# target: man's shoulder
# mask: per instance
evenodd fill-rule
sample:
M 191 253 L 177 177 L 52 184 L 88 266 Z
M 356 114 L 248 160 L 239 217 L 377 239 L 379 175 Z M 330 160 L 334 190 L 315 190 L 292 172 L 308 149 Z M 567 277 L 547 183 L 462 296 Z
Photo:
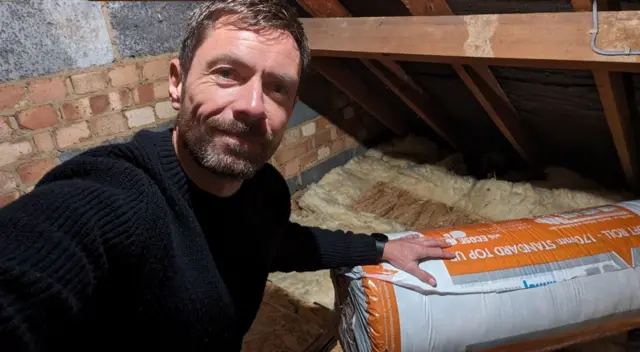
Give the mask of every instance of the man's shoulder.
M 153 142 L 158 136 L 159 132 L 145 131 L 140 131 L 125 141 L 113 142 L 88 149 L 62 162 L 42 177 L 37 186 L 64 180 L 90 180 L 102 183 L 112 183 L 125 178 L 139 181 L 145 173 L 145 169 L 153 162 L 153 154 L 148 151 L 153 148 Z
M 269 187 L 271 189 L 288 197 L 290 196 L 289 188 L 285 179 L 278 169 L 270 163 L 266 163 L 259 172 L 255 176 L 256 180 L 263 186 Z

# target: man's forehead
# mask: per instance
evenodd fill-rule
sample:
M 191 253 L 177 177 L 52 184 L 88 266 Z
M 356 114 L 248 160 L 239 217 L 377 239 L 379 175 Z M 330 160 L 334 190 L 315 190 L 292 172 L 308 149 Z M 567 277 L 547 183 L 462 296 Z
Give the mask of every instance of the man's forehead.
M 290 33 L 282 30 L 270 29 L 256 31 L 243 29 L 227 24 L 217 24 L 209 32 L 201 47 L 205 52 L 205 56 L 216 57 L 233 58 L 244 61 L 248 64 L 254 64 L 258 66 L 267 66 L 284 74 L 297 74 L 300 64 L 300 54 L 296 43 Z

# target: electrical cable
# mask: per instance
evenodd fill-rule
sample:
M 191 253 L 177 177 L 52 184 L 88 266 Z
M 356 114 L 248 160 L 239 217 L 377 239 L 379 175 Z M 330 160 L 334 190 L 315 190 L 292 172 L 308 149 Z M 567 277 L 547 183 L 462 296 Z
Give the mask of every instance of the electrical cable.
M 596 44 L 596 40 L 599 28 L 598 15 L 597 0 L 592 0 L 593 27 L 590 32 L 591 34 L 591 47 L 593 51 L 601 55 L 613 56 L 626 55 L 640 55 L 640 50 L 632 50 L 628 48 L 624 50 L 607 50 L 599 49 Z

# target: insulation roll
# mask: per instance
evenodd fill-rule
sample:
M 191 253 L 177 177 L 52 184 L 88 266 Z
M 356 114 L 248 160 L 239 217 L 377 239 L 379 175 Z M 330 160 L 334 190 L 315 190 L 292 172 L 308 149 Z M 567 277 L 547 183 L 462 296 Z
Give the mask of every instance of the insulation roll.
M 340 332 L 341 343 L 346 351 L 531 351 L 551 350 L 640 327 L 640 200 L 619 203 L 536 217 L 470 225 L 425 231 L 410 231 L 387 234 L 393 239 L 412 234 L 445 239 L 453 243 L 449 250 L 457 254 L 454 260 L 434 260 L 422 262 L 420 268 L 432 274 L 438 282 L 437 287 L 432 287 L 413 276 L 386 263 L 373 266 L 360 266 L 341 270 L 335 277 L 338 301 L 341 313 Z

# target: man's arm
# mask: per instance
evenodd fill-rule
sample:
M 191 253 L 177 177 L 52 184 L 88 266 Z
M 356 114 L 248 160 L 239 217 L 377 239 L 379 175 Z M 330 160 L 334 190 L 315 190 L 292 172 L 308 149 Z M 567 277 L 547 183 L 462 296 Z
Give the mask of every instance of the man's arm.
M 289 222 L 273 261 L 271 271 L 289 272 L 294 271 L 310 271 L 351 266 L 373 264 L 379 263 L 380 259 L 374 239 L 366 234 L 358 234 L 338 230 L 334 231 L 313 227 L 302 226 L 293 222 Z
M 68 167 L 61 167 L 46 177 L 50 182 L 39 185 L 30 193 L 23 196 L 0 210 L 0 351 L 47 351 L 48 338 L 65 335 L 65 323 L 81 313 L 87 302 L 92 299 L 95 288 L 107 275 L 109 253 L 125 249 L 118 245 L 126 242 L 129 247 L 135 243 L 129 237 L 141 214 L 132 204 L 139 204 L 140 192 L 116 187 L 117 182 L 127 181 L 135 183 L 134 173 L 105 161 L 82 163 L 82 159 L 70 162 Z M 73 169 L 74 164 L 81 169 Z

